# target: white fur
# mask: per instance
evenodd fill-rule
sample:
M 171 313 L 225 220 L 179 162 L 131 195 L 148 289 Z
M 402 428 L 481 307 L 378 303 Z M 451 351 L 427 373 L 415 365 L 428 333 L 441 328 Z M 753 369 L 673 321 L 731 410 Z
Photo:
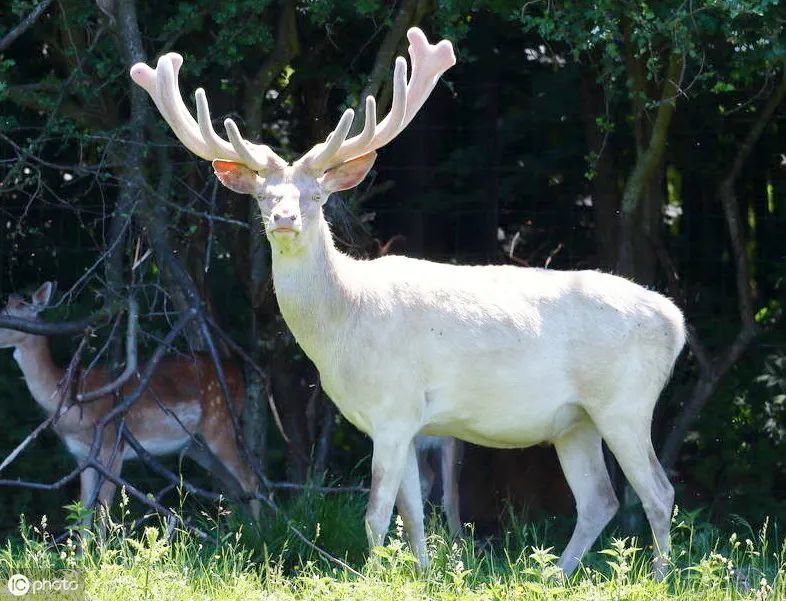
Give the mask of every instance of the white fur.
M 216 172 L 220 179 L 255 195 L 271 246 L 274 283 L 280 310 L 297 341 L 319 370 L 322 386 L 345 417 L 373 439 L 372 482 L 366 521 L 371 545 L 383 542 L 395 499 L 421 566 L 426 563 L 422 503 L 414 438 L 418 434 L 452 437 L 497 448 L 525 447 L 544 442 L 553 443 L 576 501 L 578 518 L 574 533 L 558 564 L 570 573 L 619 507 L 604 462 L 601 440 L 605 440 L 641 500 L 654 534 L 658 576 L 664 573 L 674 492 L 652 448 L 650 428 L 653 409 L 686 339 L 681 311 L 667 298 L 622 278 L 594 271 L 556 271 L 508 266 L 456 266 L 388 255 L 371 261 L 357 261 L 336 250 L 321 208 L 330 191 L 356 185 L 375 161 L 372 154 L 331 170 L 320 178 L 296 165 L 260 174 L 241 165 L 223 164 Z
M 190 116 L 174 83 L 183 58 L 172 53 L 160 59 L 176 76 L 160 83 L 172 93 L 162 97 L 157 72 L 141 63 L 132 67 L 132 77 L 148 91 L 183 143 L 197 155 L 214 160 L 216 175 L 231 189 L 256 196 L 272 250 L 274 283 L 281 312 L 301 347 L 318 367 L 324 388 L 346 418 L 373 438 L 372 485 L 366 518 L 371 545 L 383 542 L 395 498 L 420 564 L 426 564 L 421 494 L 413 437 L 419 433 L 454 437 L 501 449 L 553 441 L 577 505 L 578 523 L 559 564 L 570 573 L 618 507 L 604 464 L 601 443 L 603 437 L 641 499 L 655 536 L 659 574 L 669 547 L 668 533 L 673 491 L 651 447 L 650 426 L 653 408 L 685 340 L 682 314 L 668 299 L 623 279 L 598 272 L 561 272 L 500 266 L 462 267 L 389 256 L 372 261 L 356 261 L 336 251 L 320 207 L 330 192 L 357 186 L 374 163 L 374 152 L 399 132 L 424 102 L 442 72 L 455 62 L 449 41 L 430 46 L 421 31 L 408 31 L 414 75 L 405 87 L 404 59 L 397 60 L 398 128 L 390 115 L 378 125 L 386 133 L 365 146 L 355 137 L 343 144 L 352 120 L 351 110 L 345 113 L 329 141 L 318 145 L 291 166 L 261 145 L 247 146 L 235 131 L 233 145 L 214 143 Z M 200 93 L 203 118 L 207 103 Z M 374 115 L 372 100 L 366 115 Z
M 686 340 L 682 314 L 670 300 L 620 277 L 593 271 L 565 272 L 507 266 L 454 266 L 395 256 L 360 262 L 337 251 L 321 212 L 298 201 L 303 226 L 300 235 L 283 238 L 270 231 L 275 289 L 283 316 L 301 347 L 319 368 L 322 385 L 345 417 L 375 440 L 375 469 L 394 476 L 389 483 L 383 474 L 373 481 L 368 519 L 372 537 L 378 540 L 386 527 L 393 494 L 402 495 L 410 461 L 405 448 L 417 433 L 455 437 L 478 444 L 502 448 L 524 447 L 543 442 L 555 443 L 579 507 L 580 523 L 560 565 L 570 572 L 617 508 L 602 461 L 597 460 L 602 435 L 617 456 L 635 450 L 623 467 L 643 501 L 662 552 L 668 547 L 668 523 L 664 534 L 663 516 L 670 514 L 672 491 L 651 460 L 650 425 L 654 405 Z M 291 204 L 291 200 L 265 197 L 260 202 L 264 216 Z M 585 456 L 592 455 L 588 485 L 566 467 L 588 461 Z M 599 512 L 589 506 L 606 508 Z
M 596 272 L 564 272 L 503 266 L 465 267 L 391 256 L 371 261 L 355 261 L 332 248 L 325 239 L 295 259 L 274 254 L 275 286 L 282 312 L 295 337 L 319 369 L 324 388 L 350 421 L 371 436 L 378 428 L 387 428 L 391 418 L 406 425 L 409 434 L 451 435 L 474 443 L 504 448 L 527 446 L 555 439 L 570 428 L 584 410 L 603 406 L 623 378 L 636 379 L 641 389 L 663 385 L 685 340 L 681 312 L 667 299 L 619 277 Z M 369 402 L 382 396 L 387 402 Z

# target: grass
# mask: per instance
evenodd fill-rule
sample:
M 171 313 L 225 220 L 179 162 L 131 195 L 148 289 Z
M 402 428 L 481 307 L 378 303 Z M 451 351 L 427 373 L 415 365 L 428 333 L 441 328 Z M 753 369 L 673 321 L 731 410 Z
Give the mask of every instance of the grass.
M 397 521 L 386 546 L 375 549 L 368 560 L 361 521 L 364 498 L 345 495 L 325 498 L 308 493 L 286 506 L 291 519 L 311 540 L 344 559 L 361 572 L 360 578 L 330 564 L 288 532 L 284 520 L 271 515 L 255 527 L 221 509 L 203 511 L 200 522 L 211 538 L 202 541 L 182 530 L 169 531 L 163 523 L 132 529 L 127 499 L 120 502 L 120 515 L 107 521 L 107 535 L 101 544 L 89 537 L 84 553 L 79 554 L 72 537 L 55 544 L 44 519 L 35 525 L 22 523 L 19 540 L 9 541 L 0 552 L 0 587 L 16 572 L 35 580 L 54 580 L 77 573 L 87 594 L 76 598 L 131 601 L 153 599 L 157 601 L 206 600 L 374 600 L 445 599 L 478 600 L 658 600 L 786 599 L 784 576 L 786 549 L 768 523 L 755 532 L 741 520 L 737 523 L 739 534 L 723 535 L 709 523 L 698 521 L 696 513 L 676 512 L 673 522 L 672 570 L 662 583 L 650 578 L 650 552 L 635 539 L 611 538 L 601 542 L 602 550 L 591 552 L 578 572 L 565 583 L 554 564 L 556 556 L 544 538 L 542 527 L 523 526 L 512 520 L 502 541 L 481 546 L 471 534 L 464 541 L 451 542 L 435 517 L 430 522 L 429 552 L 433 562 L 425 573 L 418 574 Z M 739 586 L 744 579 L 750 587 Z

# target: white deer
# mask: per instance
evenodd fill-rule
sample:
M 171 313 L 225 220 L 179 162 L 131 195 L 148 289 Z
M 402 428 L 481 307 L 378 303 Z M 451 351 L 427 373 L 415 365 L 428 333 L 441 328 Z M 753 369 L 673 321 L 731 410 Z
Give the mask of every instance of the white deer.
M 160 57 L 155 70 L 140 62 L 131 68 L 131 77 L 148 92 L 177 137 L 192 153 L 212 161 L 216 175 L 229 189 L 256 197 L 271 246 L 274 285 L 281 312 L 300 346 L 319 369 L 322 386 L 346 419 L 373 439 L 370 497 L 365 518 L 370 545 L 382 545 L 396 501 L 416 557 L 426 566 L 422 504 L 414 437 L 419 434 L 451 436 L 477 444 L 501 448 L 524 447 L 544 442 L 553 443 L 576 502 L 578 517 L 574 533 L 558 564 L 569 574 L 618 509 L 600 445 L 604 439 L 640 498 L 653 532 L 657 574 L 664 571 L 674 493 L 650 443 L 653 408 L 686 339 L 681 311 L 668 299 L 622 278 L 593 271 L 564 272 L 508 266 L 455 266 L 391 255 L 368 261 L 355 260 L 337 250 L 322 208 L 330 193 L 355 187 L 371 169 L 378 150 L 403 130 L 423 104 L 442 73 L 456 62 L 450 41 L 430 45 L 421 31 L 413 27 L 408 33 L 412 72 L 408 82 L 406 59 L 395 59 L 393 100 L 389 114 L 377 124 L 374 97 L 366 98 L 364 129 L 347 140 L 354 113 L 348 109 L 328 138 L 290 165 L 267 146 L 244 141 L 231 118 L 224 121 L 229 143 L 213 130 L 204 91 L 196 90 L 197 122 L 183 103 L 176 79 L 183 58 L 173 53 Z

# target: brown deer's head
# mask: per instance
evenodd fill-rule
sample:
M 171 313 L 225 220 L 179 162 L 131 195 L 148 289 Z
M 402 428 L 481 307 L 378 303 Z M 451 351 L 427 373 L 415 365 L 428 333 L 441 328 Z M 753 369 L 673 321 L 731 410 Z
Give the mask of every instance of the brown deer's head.
M 37 319 L 39 313 L 45 309 L 51 300 L 55 287 L 54 282 L 44 282 L 31 296 L 29 300 L 22 295 L 14 294 L 10 295 L 5 307 L 0 311 L 0 315 L 30 319 Z M 34 335 L 20 331 L 0 328 L 0 348 L 9 348 L 18 346 Z

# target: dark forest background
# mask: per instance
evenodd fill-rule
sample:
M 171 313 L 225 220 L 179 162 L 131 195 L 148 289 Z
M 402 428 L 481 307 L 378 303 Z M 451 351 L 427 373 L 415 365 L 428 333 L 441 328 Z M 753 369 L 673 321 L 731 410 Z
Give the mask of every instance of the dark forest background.
M 445 75 L 419 115 L 400 137 L 381 152 L 374 173 L 357 190 L 335 195 L 326 208 L 342 248 L 358 257 L 394 253 L 460 263 L 509 263 L 558 269 L 600 269 L 620 273 L 671 296 L 686 313 L 692 337 L 660 402 L 653 429 L 659 454 L 676 486 L 679 506 L 702 507 L 719 520 L 737 514 L 752 522 L 786 518 L 786 338 L 782 322 L 786 265 L 786 5 L 766 0 L 519 2 L 503 0 L 329 0 L 146 2 L 131 0 L 2 0 L 0 30 L 0 295 L 32 291 L 45 280 L 58 281 L 57 304 L 43 317 L 53 323 L 89 316 L 104 307 L 111 315 L 94 324 L 82 362 L 97 360 L 122 370 L 125 298 L 132 289 L 140 304 L 139 354 L 148 356 L 194 297 L 262 370 L 245 369 L 250 385 L 244 429 L 249 447 L 272 481 L 362 484 L 368 474 L 370 443 L 337 415 L 278 314 L 270 278 L 268 250 L 252 202 L 217 185 L 209 166 L 180 147 L 146 95 L 127 77 L 130 64 L 176 50 L 185 56 L 180 86 L 188 104 L 196 87 L 205 87 L 216 120 L 232 115 L 248 138 L 268 145 L 292 160 L 330 132 L 344 109 L 372 92 L 384 111 L 389 103 L 393 57 L 406 51 L 406 28 L 418 24 L 432 41 L 447 36 L 456 47 L 458 64 Z M 470 448 L 462 472 L 462 518 L 492 532 L 508 498 L 517 511 L 571 512 L 570 496 L 551 450 L 504 451 Z M 42 420 L 9 350 L 0 353 L 0 455 L 6 456 Z M 10 486 L 0 487 L 0 531 L 12 532 L 21 512 L 63 523 L 66 505 L 79 495 L 76 481 L 47 493 Z M 44 432 L 0 477 L 52 482 L 73 468 L 73 460 L 53 434 Z M 163 484 L 138 464 L 123 474 L 143 491 L 157 491 Z M 82 334 L 52 337 L 57 361 L 68 363 Z M 205 350 L 204 333 L 194 326 L 174 343 L 180 351 Z M 272 397 L 288 440 L 283 440 L 267 402 Z M 198 470 L 185 466 L 187 477 L 209 482 Z M 224 342 L 221 353 L 245 364 Z M 194 288 L 183 287 L 181 266 Z

